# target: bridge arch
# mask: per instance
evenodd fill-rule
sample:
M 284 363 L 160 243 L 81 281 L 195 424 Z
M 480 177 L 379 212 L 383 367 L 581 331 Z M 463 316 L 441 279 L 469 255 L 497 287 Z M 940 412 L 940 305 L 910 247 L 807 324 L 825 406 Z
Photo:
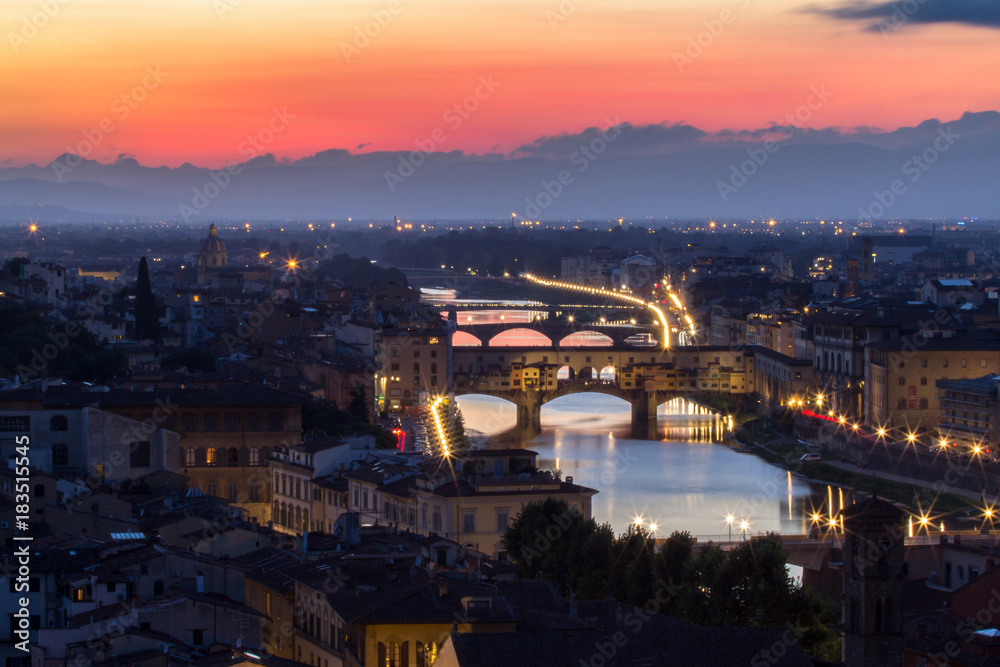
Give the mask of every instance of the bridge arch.
M 483 345 L 483 343 L 481 339 L 468 332 L 460 330 L 456 330 L 452 337 L 452 345 L 456 347 L 479 347 Z
M 559 347 L 613 347 L 615 343 L 611 337 L 603 333 L 595 331 L 577 331 L 566 336 L 559 341 Z
M 502 331 L 491 338 L 489 341 L 489 347 L 553 347 L 553 341 L 542 333 L 536 330 L 523 327 L 517 327 Z
M 618 370 L 614 366 L 609 364 L 600 370 L 597 378 L 603 382 L 614 382 L 617 380 Z
M 577 375 L 575 370 L 569 365 L 564 365 L 557 370 L 556 380 L 562 382 L 571 382 L 576 380 Z

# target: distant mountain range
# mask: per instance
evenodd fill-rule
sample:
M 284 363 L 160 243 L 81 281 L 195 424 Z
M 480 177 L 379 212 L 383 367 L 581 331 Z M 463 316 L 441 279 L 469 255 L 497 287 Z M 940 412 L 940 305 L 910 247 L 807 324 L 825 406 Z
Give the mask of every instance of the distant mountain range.
M 754 217 L 858 219 L 869 215 L 877 219 L 972 217 L 1000 220 L 1000 112 L 969 112 L 951 123 L 934 120 L 888 132 L 865 128 L 808 130 L 779 125 L 753 130 L 708 133 L 688 125 L 618 125 L 541 138 L 508 155 L 477 155 L 458 152 L 381 152 L 356 154 L 336 148 L 294 161 L 265 154 L 228 168 L 214 170 L 185 164 L 177 168 L 144 166 L 129 157 L 108 165 L 65 153 L 46 165 L 0 168 L 0 219 L 84 221 L 125 218 L 272 220 L 279 219 L 392 219 L 509 219 L 512 212 L 531 219 L 750 218 Z

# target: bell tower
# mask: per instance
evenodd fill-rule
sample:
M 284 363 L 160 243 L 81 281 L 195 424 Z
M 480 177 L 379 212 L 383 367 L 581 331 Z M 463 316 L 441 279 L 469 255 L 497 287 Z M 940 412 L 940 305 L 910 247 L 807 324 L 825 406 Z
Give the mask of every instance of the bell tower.
M 876 496 L 846 508 L 842 512 L 844 535 L 843 656 L 846 667 L 902 666 L 902 588 L 905 538 L 902 510 Z

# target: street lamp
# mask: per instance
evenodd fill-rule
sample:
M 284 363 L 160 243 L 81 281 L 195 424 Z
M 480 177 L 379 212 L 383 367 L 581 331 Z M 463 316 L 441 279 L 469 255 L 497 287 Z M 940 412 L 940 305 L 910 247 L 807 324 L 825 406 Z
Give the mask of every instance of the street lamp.
M 750 525 L 748 521 L 742 520 L 740 524 L 741 531 L 743 532 L 743 538 L 746 542 L 747 534 Z
M 729 542 L 733 541 L 732 540 L 731 536 L 732 530 L 732 525 L 735 519 L 736 518 L 730 514 L 726 516 L 726 522 L 728 526 L 729 532 Z

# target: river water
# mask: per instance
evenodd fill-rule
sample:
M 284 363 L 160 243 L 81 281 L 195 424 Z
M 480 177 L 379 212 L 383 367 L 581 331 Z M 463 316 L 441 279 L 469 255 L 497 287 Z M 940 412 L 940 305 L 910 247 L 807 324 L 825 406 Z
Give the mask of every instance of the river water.
M 724 540 L 739 537 L 770 531 L 792 534 L 806 534 L 813 507 L 821 505 L 829 489 L 813 487 L 752 455 L 736 452 L 719 442 L 728 431 L 726 418 L 679 398 L 659 407 L 659 433 L 663 439 L 657 441 L 630 439 L 630 407 L 627 402 L 607 395 L 582 393 L 562 397 L 542 406 L 542 433 L 523 445 L 539 453 L 539 467 L 561 471 L 564 478 L 600 491 L 593 497 L 593 514 L 599 522 L 609 522 L 616 533 L 622 532 L 639 517 L 646 526 L 656 523 L 656 536 L 664 537 L 676 530 L 685 530 L 702 539 Z M 484 442 L 516 425 L 515 406 L 496 397 L 462 396 L 458 400 L 468 431 Z M 735 518 L 731 526 L 726 521 L 727 515 Z M 837 505 L 837 492 L 833 490 L 833 501 Z M 744 532 L 741 521 L 748 522 Z

